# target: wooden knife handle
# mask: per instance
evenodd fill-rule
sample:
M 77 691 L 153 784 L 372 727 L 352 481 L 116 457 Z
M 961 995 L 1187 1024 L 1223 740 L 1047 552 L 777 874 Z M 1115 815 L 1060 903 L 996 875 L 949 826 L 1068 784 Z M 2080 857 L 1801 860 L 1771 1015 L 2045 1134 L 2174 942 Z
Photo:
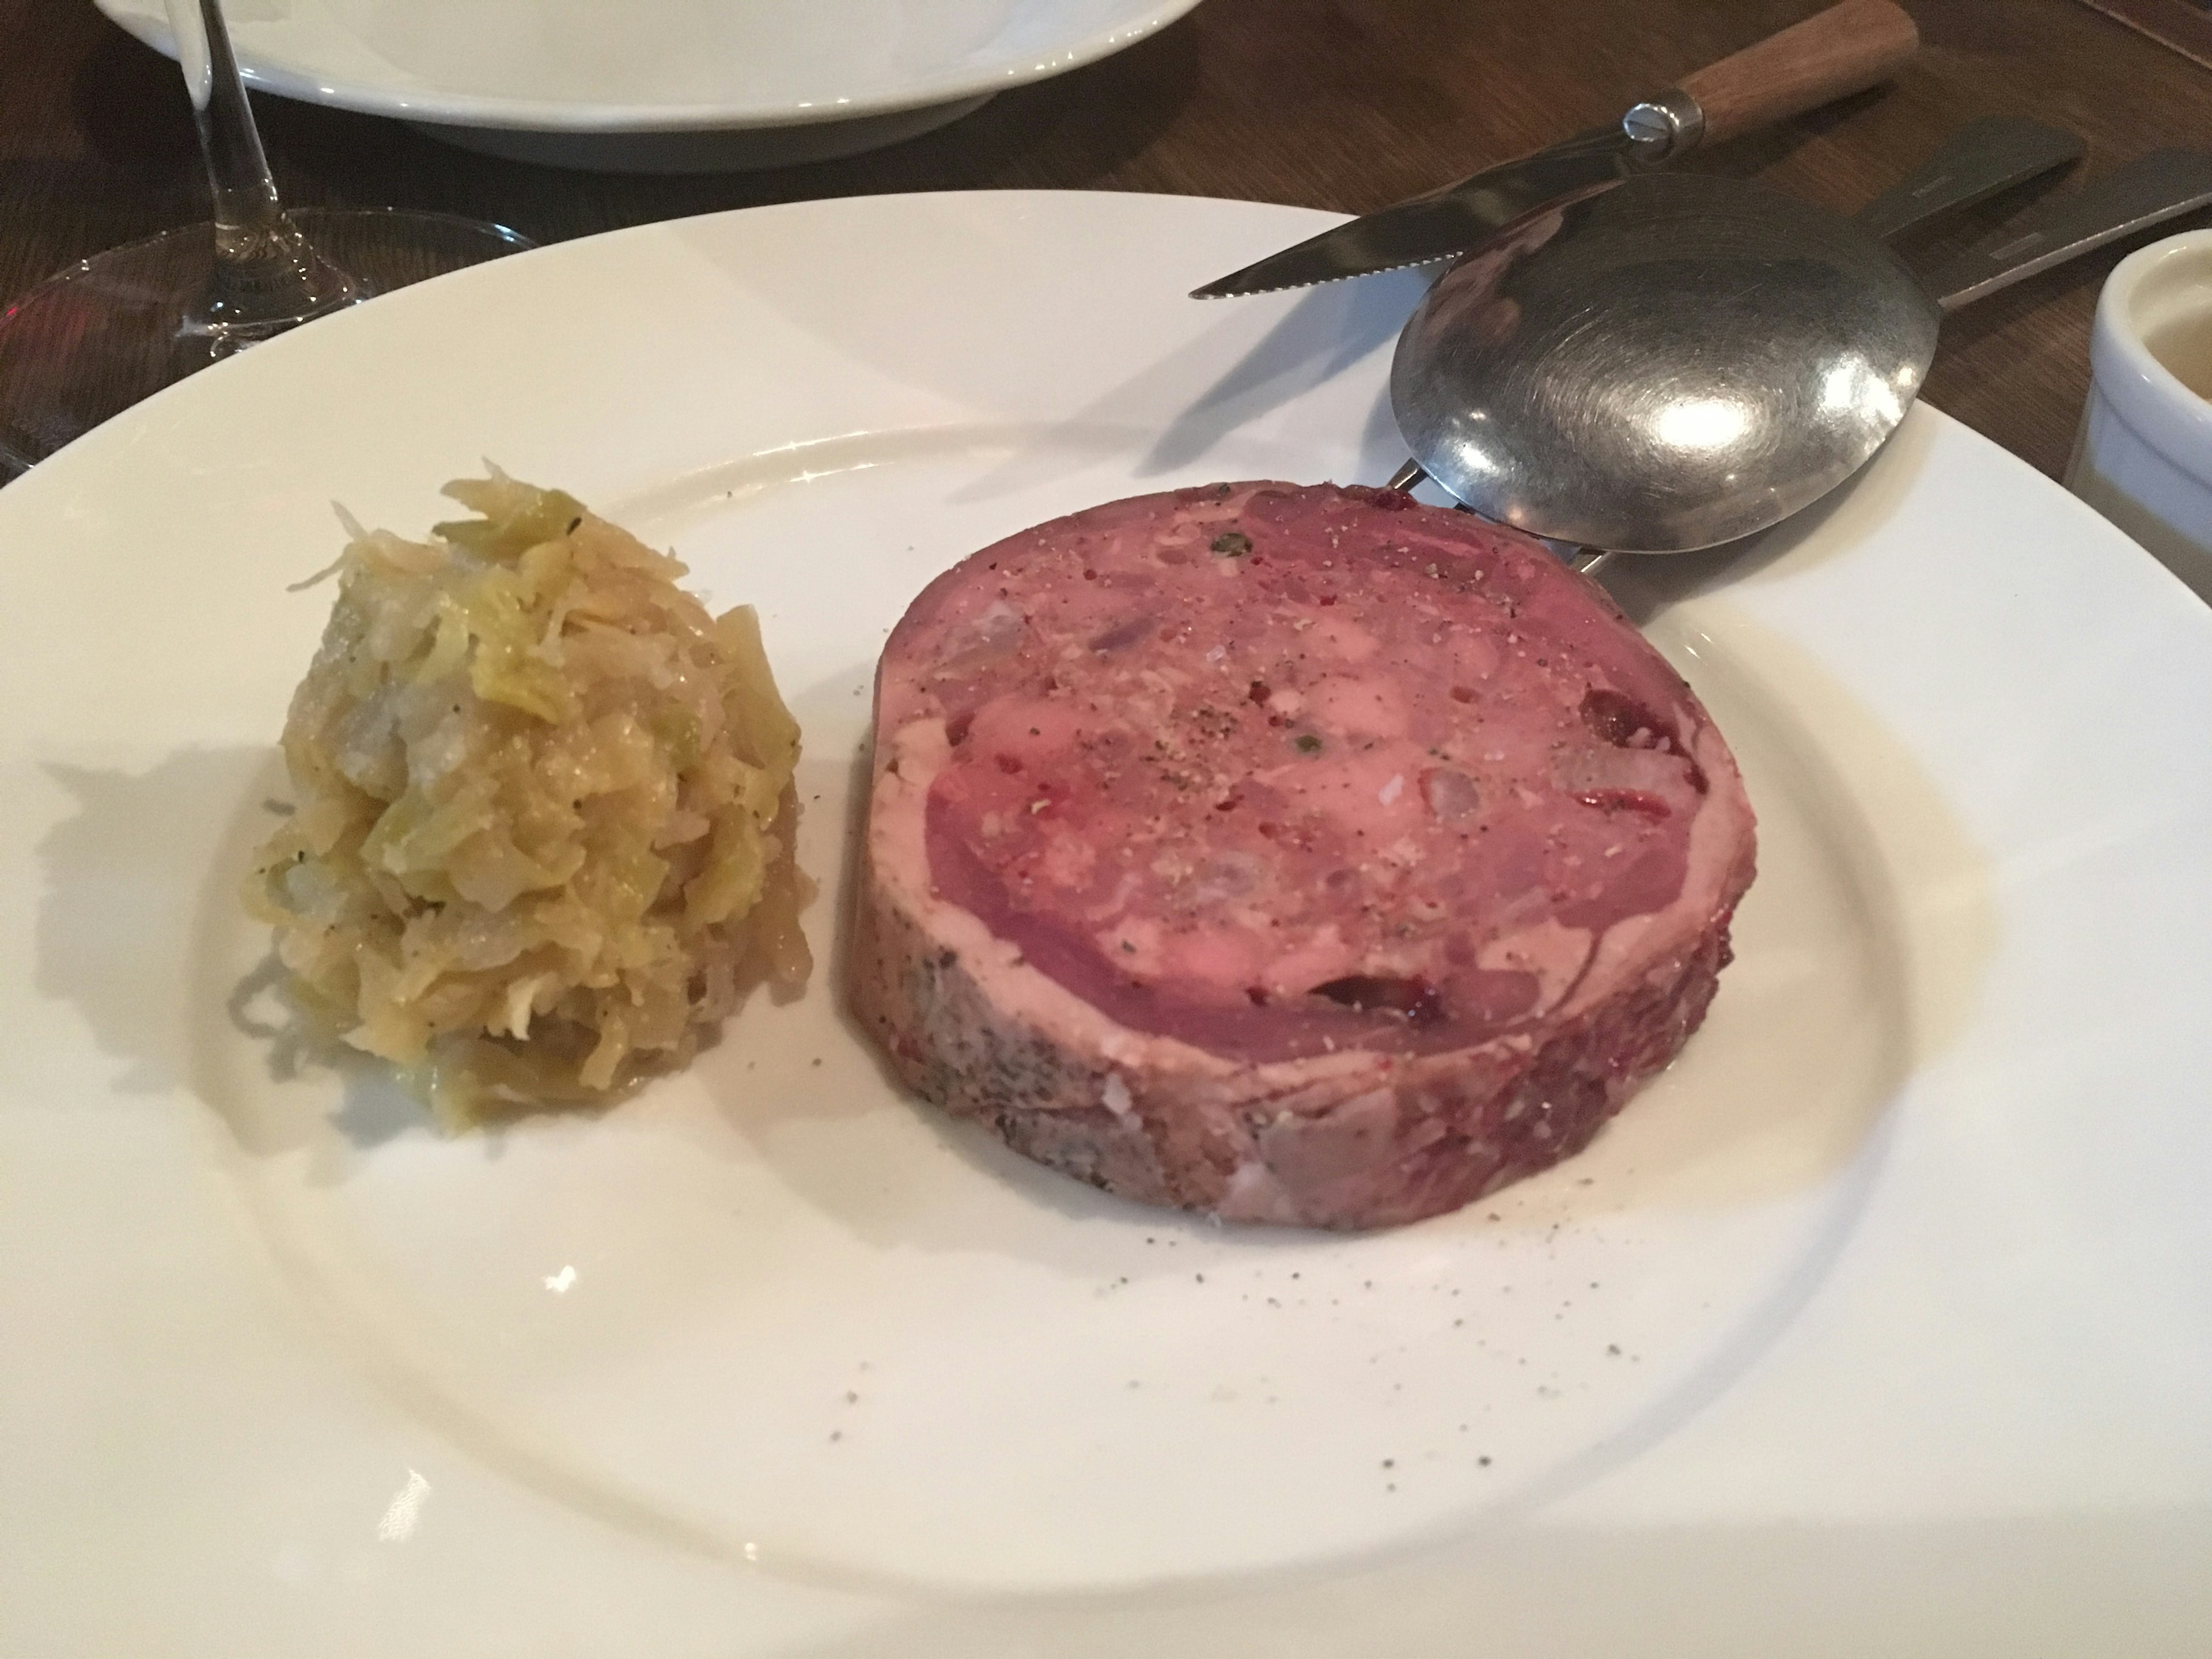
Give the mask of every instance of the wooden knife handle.
M 1704 112 L 1702 143 L 1717 142 L 1810 110 L 1887 79 L 1915 53 L 1919 40 L 1912 19 L 1890 0 L 1844 0 L 1823 12 L 1695 72 L 1680 83 Z

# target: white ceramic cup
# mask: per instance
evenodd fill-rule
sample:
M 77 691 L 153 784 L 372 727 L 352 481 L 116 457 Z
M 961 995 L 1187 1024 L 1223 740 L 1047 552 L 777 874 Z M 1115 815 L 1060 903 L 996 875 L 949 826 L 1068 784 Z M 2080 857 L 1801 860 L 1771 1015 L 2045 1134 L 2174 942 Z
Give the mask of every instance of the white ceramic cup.
M 2143 545 L 2208 602 L 2212 602 L 2212 228 L 2168 238 L 2137 251 L 2118 264 L 2102 290 L 2091 336 L 2092 386 L 2065 481 L 2068 488 Z

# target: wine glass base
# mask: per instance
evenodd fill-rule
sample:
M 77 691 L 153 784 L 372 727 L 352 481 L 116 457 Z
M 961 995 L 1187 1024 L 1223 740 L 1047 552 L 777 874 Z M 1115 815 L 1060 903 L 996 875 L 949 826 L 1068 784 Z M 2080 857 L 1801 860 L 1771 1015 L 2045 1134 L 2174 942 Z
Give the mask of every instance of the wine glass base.
M 201 222 L 100 253 L 47 280 L 0 315 L 0 479 L 33 465 L 111 416 L 249 341 L 212 342 L 200 318 L 215 268 L 215 227 Z M 289 215 L 317 252 L 355 279 L 362 299 L 533 246 L 502 227 L 447 216 L 391 210 L 305 210 Z

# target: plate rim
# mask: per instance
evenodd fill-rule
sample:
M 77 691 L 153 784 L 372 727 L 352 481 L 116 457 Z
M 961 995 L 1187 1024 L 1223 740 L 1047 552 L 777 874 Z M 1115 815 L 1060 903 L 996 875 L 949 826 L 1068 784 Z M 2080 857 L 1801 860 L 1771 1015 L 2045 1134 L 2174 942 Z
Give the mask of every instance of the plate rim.
M 2212 611 L 2209 611 L 2133 542 L 2083 504 L 2068 495 L 2069 526 L 2084 558 L 2118 556 L 2123 547 L 2135 550 L 2145 570 L 2157 570 L 2166 581 L 2166 592 L 2156 593 L 2119 572 L 2123 585 L 2135 588 L 2135 604 L 2166 607 L 2168 603 L 2186 607 L 2191 617 L 2204 617 L 2203 626 L 2194 629 L 2197 639 L 2212 642 Z M 726 220 L 738 213 L 866 213 L 889 203 L 904 210 L 917 206 L 909 197 L 849 198 L 778 204 L 763 209 L 733 210 L 691 220 L 661 222 L 605 234 L 613 236 L 658 239 L 704 221 Z M 1925 414 L 1915 418 L 1923 432 L 1954 438 L 1964 434 L 1971 438 L 1975 450 L 1995 452 L 1984 459 L 2002 470 L 2002 477 L 2019 483 L 2021 469 L 2033 475 L 2039 485 L 2020 484 L 2023 489 L 2034 489 L 2039 505 L 2052 507 L 2054 497 L 2067 495 L 2059 485 L 2008 451 L 1940 410 L 1923 404 Z M 1098 204 L 1102 191 L 1054 191 L 943 192 L 936 199 L 963 199 L 979 194 L 1010 198 L 1060 198 L 1111 207 L 1113 204 Z M 1207 198 L 1167 198 L 1217 210 L 1261 208 L 1267 215 L 1304 216 L 1310 220 L 1334 218 L 1311 210 L 1288 208 L 1278 204 L 1224 203 Z M 66 464 L 48 474 L 47 483 L 73 488 L 77 466 Z M 41 512 L 50 512 L 60 499 L 36 489 L 17 499 L 39 502 Z M 103 447 L 96 461 L 91 463 L 101 472 L 121 463 L 121 449 L 111 452 Z M 396 320 L 384 326 L 397 337 L 404 337 L 409 330 L 404 314 L 396 308 L 388 314 Z M 274 348 L 277 351 L 313 349 L 303 343 L 310 336 L 303 335 Z M 0 525 L 9 523 L 9 494 L 0 492 Z M 602 239 L 592 238 L 556 246 L 579 250 Z M 552 247 L 532 258 L 548 260 L 562 257 Z M 488 266 L 476 279 L 495 281 Z M 28 751 L 18 746 L 9 758 L 27 757 Z M 2199 660 L 2212 663 L 2212 651 L 2206 651 Z M 16 735 L 19 746 L 27 733 L 19 726 Z M 1138 198 L 1148 205 L 1156 198 L 1147 196 Z M 132 421 L 126 416 L 119 425 Z

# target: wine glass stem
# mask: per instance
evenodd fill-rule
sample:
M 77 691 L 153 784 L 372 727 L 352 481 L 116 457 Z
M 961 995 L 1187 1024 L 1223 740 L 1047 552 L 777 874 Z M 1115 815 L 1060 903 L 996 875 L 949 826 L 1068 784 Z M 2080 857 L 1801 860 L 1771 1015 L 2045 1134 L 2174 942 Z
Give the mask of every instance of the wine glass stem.
M 216 224 L 234 237 L 277 234 L 283 213 L 248 103 L 218 0 L 170 0 L 169 11 L 210 183 Z
M 212 283 L 198 321 L 217 343 L 246 343 L 275 330 L 354 301 L 359 295 L 352 282 L 314 253 L 283 209 L 251 110 L 218 0 L 167 0 L 209 178 L 216 230 L 216 258 Z

